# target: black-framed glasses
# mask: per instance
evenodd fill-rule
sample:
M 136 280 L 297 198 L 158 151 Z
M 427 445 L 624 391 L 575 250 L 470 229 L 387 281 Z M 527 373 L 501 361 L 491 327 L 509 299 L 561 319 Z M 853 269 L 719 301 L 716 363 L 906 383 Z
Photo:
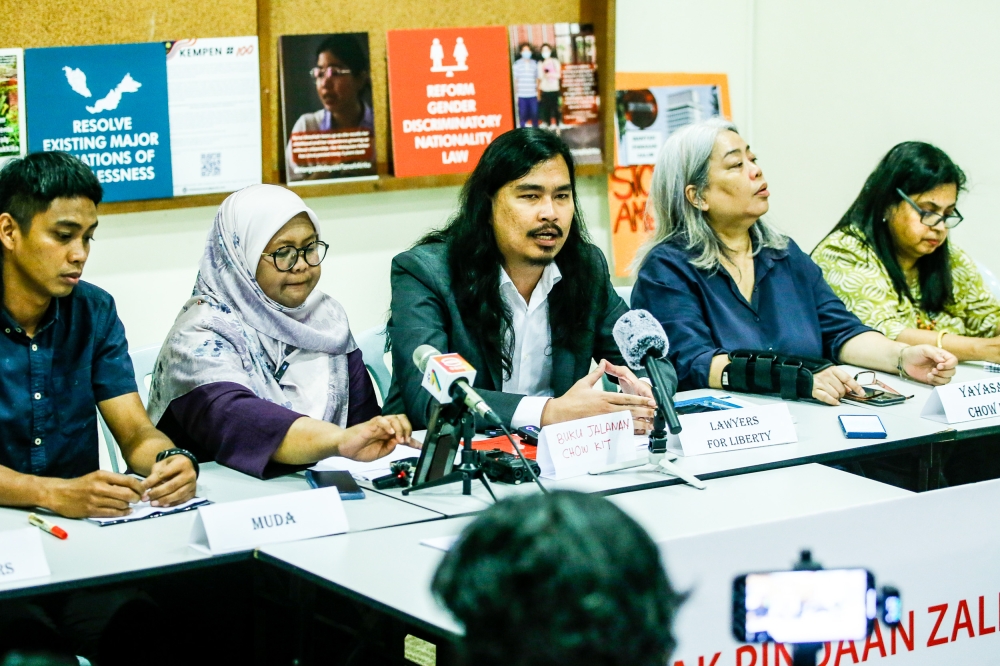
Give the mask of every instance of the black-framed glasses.
M 897 188 L 897 192 L 920 216 L 920 222 L 924 225 L 933 228 L 944 221 L 945 228 L 950 229 L 957 227 L 964 219 L 957 209 L 952 214 L 948 215 L 926 210 L 922 208 L 902 191 L 901 189 Z
M 348 68 L 330 66 L 323 68 L 315 67 L 310 70 L 310 76 L 314 79 L 324 79 L 332 76 L 339 77 L 347 76 L 352 74 L 352 71 Z
M 281 247 L 271 253 L 262 253 L 262 257 L 270 257 L 276 269 L 281 272 L 288 272 L 292 270 L 298 261 L 300 254 L 307 264 L 314 267 L 320 265 L 325 258 L 329 246 L 325 242 L 317 240 L 303 247 L 299 248 L 290 245 Z

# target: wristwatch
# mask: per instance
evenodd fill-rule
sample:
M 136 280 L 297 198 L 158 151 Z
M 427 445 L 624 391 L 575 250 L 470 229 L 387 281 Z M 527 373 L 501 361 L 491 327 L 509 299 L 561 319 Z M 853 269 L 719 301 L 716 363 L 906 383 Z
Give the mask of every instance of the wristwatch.
M 154 461 L 159 462 L 169 457 L 176 455 L 181 455 L 189 459 L 193 466 L 196 474 L 196 478 L 199 476 L 200 470 L 197 458 L 190 452 L 181 448 L 172 448 L 159 452 Z

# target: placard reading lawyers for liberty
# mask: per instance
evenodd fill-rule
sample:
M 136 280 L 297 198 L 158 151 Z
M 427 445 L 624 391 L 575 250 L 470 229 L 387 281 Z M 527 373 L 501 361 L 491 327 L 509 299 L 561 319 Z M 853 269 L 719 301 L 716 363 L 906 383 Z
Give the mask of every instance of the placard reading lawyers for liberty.
M 471 172 L 488 144 L 499 135 L 513 128 L 512 110 L 510 98 L 510 71 L 507 52 L 505 27 L 449 28 L 388 31 L 387 50 L 394 172 L 397 177 L 402 177 Z
M 93 169 L 104 188 L 104 201 L 119 201 L 173 197 L 165 50 L 162 42 L 155 43 L 31 49 L 25 51 L 29 129 L 29 152 L 62 151 L 71 153 Z

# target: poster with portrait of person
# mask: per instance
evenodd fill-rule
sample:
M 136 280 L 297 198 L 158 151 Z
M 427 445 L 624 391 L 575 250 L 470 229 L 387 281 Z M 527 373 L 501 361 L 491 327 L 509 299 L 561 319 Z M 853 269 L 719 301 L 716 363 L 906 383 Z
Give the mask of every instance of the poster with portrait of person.
M 328 34 L 281 36 L 279 44 L 281 94 L 286 182 L 291 186 L 354 179 L 377 179 L 369 46 L 367 33 L 334 33 Z
M 569 146 L 577 163 L 600 163 L 602 159 L 601 147 L 602 133 L 599 117 L 600 105 L 596 43 L 592 24 L 564 23 L 526 24 L 509 26 L 508 31 L 512 67 L 513 103 L 518 127 L 532 126 L 548 129 L 560 135 Z

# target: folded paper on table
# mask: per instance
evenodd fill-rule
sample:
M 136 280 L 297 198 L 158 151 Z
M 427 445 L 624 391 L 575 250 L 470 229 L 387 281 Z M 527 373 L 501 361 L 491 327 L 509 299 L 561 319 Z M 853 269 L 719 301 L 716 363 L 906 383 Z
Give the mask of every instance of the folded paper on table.
M 954 383 L 934 388 L 921 413 L 922 417 L 931 420 L 951 424 L 997 417 L 1000 413 L 1000 379 L 984 379 L 958 383 Z
M 797 434 L 787 405 L 780 403 L 761 406 L 756 405 L 744 407 L 737 410 L 727 410 L 683 415 L 679 417 L 682 427 L 681 434 L 668 438 L 668 448 L 682 455 L 687 456 L 753 448 L 797 441 Z
M 90 522 L 103 526 L 121 524 L 183 512 L 195 509 L 199 506 L 211 503 L 207 498 L 196 497 L 183 503 L 169 507 L 153 507 L 147 502 L 142 502 L 131 505 L 132 513 L 126 516 L 114 517 L 95 517 L 86 519 Z
M 189 546 L 212 555 L 251 549 L 262 545 L 306 539 L 342 533 L 348 531 L 348 524 L 338 489 L 331 487 L 321 489 L 304 491 L 200 507 L 191 533 Z
M 541 429 L 537 447 L 536 461 L 539 465 L 542 477 L 558 480 L 586 474 L 593 469 L 613 463 L 636 459 L 638 452 L 634 439 L 631 412 L 622 411 L 546 426 Z
M 10 582 L 26 579 L 41 577 L 50 575 L 50 571 L 42 544 L 42 531 L 34 526 L 18 529 L 0 532 L 0 586 Z

